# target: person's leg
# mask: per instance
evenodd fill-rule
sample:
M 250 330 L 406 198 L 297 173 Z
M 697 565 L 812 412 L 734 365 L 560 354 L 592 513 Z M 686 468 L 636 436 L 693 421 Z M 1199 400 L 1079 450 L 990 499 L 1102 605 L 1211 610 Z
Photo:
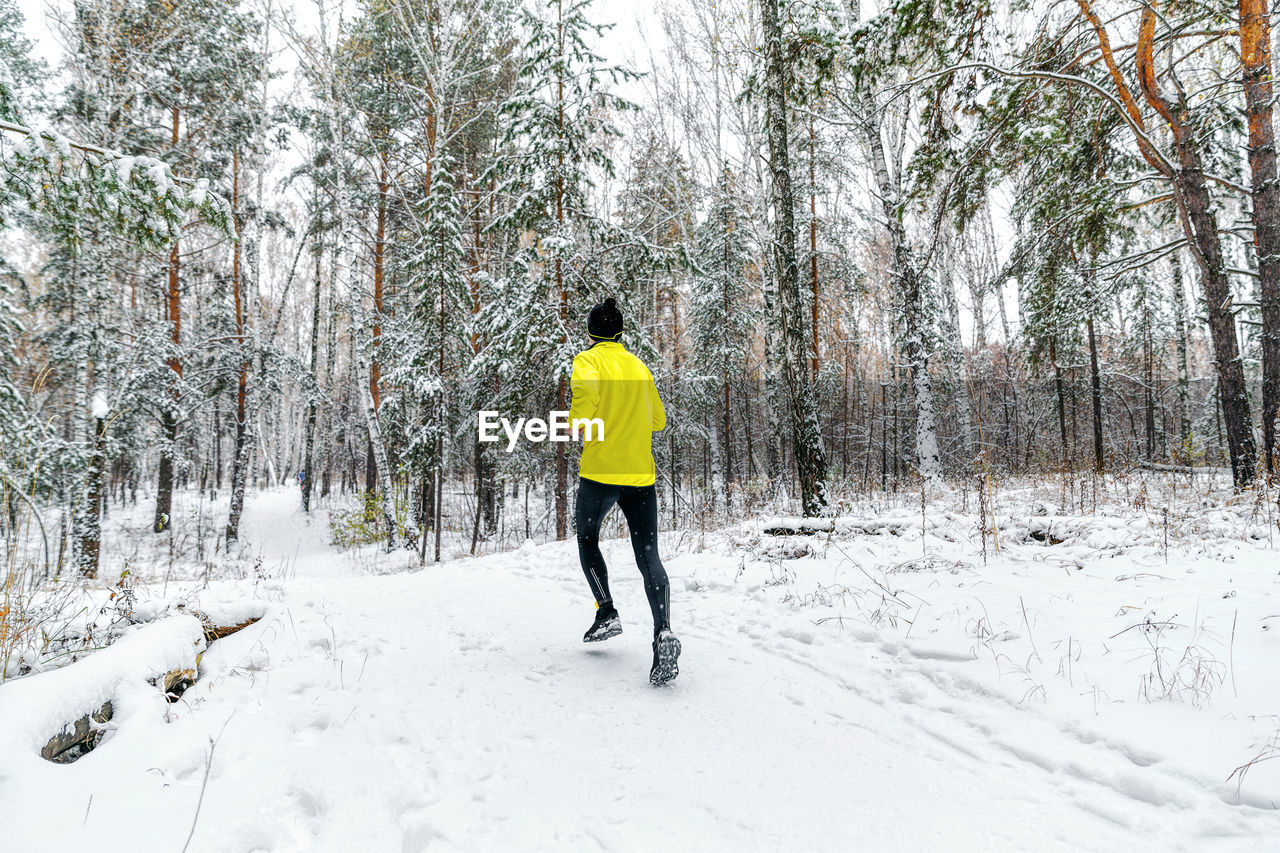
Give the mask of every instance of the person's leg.
M 662 629 L 669 628 L 669 587 L 668 578 L 658 553 L 658 510 L 655 486 L 651 485 L 646 487 L 626 487 L 618 499 L 618 504 L 627 521 L 636 562 L 643 578 L 646 593 L 653 617 L 655 637 Z
M 581 478 L 575 508 L 575 522 L 579 554 L 584 573 L 598 606 L 602 609 L 613 604 L 608 585 L 606 564 L 599 547 L 599 531 L 604 517 L 618 499 L 619 487 Z

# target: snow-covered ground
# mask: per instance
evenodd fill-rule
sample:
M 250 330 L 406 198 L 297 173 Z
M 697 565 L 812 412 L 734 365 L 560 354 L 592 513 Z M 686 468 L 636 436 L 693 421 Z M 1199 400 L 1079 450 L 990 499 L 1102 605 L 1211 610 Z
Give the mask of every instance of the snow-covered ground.
M 1280 713 L 1280 561 L 1268 512 L 1246 502 L 1177 510 L 1168 524 L 1148 499 L 1105 503 L 1088 516 L 1070 515 L 1042 499 L 1012 497 L 998 509 L 985 565 L 974 516 L 945 508 L 867 507 L 816 535 L 768 536 L 762 520 L 719 531 L 663 534 L 676 630 L 684 643 L 680 677 L 670 688 L 651 688 L 648 611 L 626 539 L 604 544 L 626 632 L 602 645 L 580 643 L 593 610 L 571 543 L 527 544 L 518 551 L 418 568 L 416 556 L 332 549 L 322 517 L 306 525 L 293 489 L 253 497 L 244 520 L 252 570 L 232 580 L 186 579 L 139 590 L 138 599 L 159 613 L 180 597 L 210 609 L 258 608 L 265 618 L 203 652 L 200 680 L 171 706 L 143 678 L 183 663 L 199 633 L 188 616 L 170 616 L 73 665 L 0 685 L 0 846 L 5 850 L 183 850 L 225 851 L 610 850 L 1265 850 L 1280 833 Z M 116 685 L 117 714 L 100 746 L 71 765 L 40 759 L 50 708 L 97 702 Z

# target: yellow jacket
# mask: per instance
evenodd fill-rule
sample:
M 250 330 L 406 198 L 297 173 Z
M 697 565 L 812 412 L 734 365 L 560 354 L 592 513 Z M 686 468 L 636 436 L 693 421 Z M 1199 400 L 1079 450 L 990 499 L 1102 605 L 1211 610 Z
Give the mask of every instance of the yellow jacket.
M 574 358 L 571 379 L 572 400 L 569 421 L 598 419 L 603 422 L 603 437 L 586 440 L 587 432 L 582 429 L 581 477 L 599 482 L 618 485 L 646 486 L 655 484 L 655 467 L 651 446 L 651 433 L 664 429 L 666 424 L 665 412 L 651 373 L 644 363 L 617 342 L 598 342 Z

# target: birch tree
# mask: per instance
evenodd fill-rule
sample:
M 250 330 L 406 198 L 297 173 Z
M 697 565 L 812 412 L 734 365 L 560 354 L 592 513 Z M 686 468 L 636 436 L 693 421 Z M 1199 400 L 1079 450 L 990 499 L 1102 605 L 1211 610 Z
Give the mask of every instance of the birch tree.
M 882 222 L 888 233 L 893 266 L 890 271 L 899 303 L 902 348 L 909 368 L 915 417 L 915 446 L 917 466 L 922 481 L 929 489 L 941 486 L 943 473 L 938 443 L 934 397 L 930 375 L 930 319 L 927 313 L 929 290 L 924 274 L 924 263 L 916 257 L 903 221 L 904 209 L 903 187 L 906 117 L 904 110 L 894 142 L 887 137 L 884 125 L 886 110 L 876 103 L 874 87 L 886 81 L 886 58 L 870 38 L 856 38 L 865 32 L 858 29 L 861 8 L 856 0 L 849 0 L 846 9 L 847 21 L 862 51 L 852 68 L 852 93 L 846 100 L 861 131 L 870 159 L 874 187 Z

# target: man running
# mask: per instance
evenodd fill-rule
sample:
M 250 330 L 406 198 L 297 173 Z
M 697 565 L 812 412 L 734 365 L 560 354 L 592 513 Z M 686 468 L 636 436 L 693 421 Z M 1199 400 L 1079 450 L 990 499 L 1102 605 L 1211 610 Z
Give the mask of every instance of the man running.
M 572 399 L 569 421 L 598 419 L 603 422 L 602 436 L 584 433 L 575 516 L 579 552 L 583 570 L 597 604 L 596 619 L 584 636 L 584 642 L 600 642 L 623 632 L 609 589 L 606 565 L 599 546 L 601 522 L 615 504 L 622 510 L 628 525 L 636 562 L 642 576 L 654 624 L 653 661 L 649 681 L 657 686 L 676 678 L 681 644 L 670 630 L 668 579 L 658 553 L 658 512 L 651 435 L 665 428 L 666 416 L 650 370 L 619 342 L 624 320 L 612 297 L 593 307 L 588 316 L 588 332 L 593 344 L 574 358 L 571 381 Z

